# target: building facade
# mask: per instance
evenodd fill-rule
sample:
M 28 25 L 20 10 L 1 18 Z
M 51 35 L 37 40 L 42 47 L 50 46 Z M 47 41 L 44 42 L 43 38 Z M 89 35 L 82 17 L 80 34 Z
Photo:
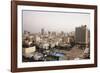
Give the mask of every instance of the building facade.
M 88 30 L 86 25 L 80 27 L 76 27 L 75 32 L 75 43 L 78 44 L 88 44 L 89 42 L 89 30 Z

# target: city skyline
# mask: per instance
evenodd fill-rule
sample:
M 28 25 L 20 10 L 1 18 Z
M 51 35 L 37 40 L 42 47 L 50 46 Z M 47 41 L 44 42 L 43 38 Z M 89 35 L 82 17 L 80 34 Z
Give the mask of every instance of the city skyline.
M 41 29 L 45 29 L 45 31 L 51 31 L 60 32 L 62 31 L 67 33 L 68 32 L 75 31 L 75 28 L 83 25 L 87 25 L 88 30 L 89 29 L 89 25 L 90 21 L 89 22 L 90 17 L 89 14 L 83 13 L 79 14 L 81 13 L 71 13 L 65 12 L 67 13 L 63 12 L 52 12 L 38 11 L 23 11 L 23 28 L 24 30 L 22 31 L 26 31 L 25 30 L 30 32 L 33 33 L 37 33 L 41 31 Z

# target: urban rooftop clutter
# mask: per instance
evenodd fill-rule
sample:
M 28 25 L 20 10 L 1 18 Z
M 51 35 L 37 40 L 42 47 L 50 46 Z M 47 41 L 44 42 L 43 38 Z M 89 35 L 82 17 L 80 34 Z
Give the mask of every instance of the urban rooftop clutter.
M 61 32 L 49 31 L 45 31 L 45 30 L 43 27 L 40 32 L 36 33 L 31 33 L 27 31 L 24 31 L 23 35 L 22 46 L 22 58 L 23 56 L 22 61 L 25 62 L 31 62 L 46 61 L 52 61 L 67 60 L 75 60 L 79 59 L 77 60 L 84 59 L 90 59 L 90 48 L 89 46 L 90 42 L 90 38 L 89 34 L 90 35 L 89 31 L 86 26 L 86 25 L 78 27 L 77 28 L 76 26 L 75 31 L 70 32 L 66 33 L 62 31 Z

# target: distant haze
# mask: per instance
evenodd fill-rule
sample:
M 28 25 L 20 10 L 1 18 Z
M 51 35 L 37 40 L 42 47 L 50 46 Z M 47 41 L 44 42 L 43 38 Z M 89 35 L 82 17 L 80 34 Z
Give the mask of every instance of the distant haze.
M 54 31 L 58 32 L 62 31 L 67 32 L 75 31 L 75 28 L 80 26 L 83 25 L 87 25 L 88 29 L 89 28 L 90 22 L 90 14 L 84 13 L 72 13 L 68 12 L 70 13 L 66 12 L 54 12 L 40 11 L 28 11 L 24 10 L 23 13 L 23 20 L 22 18 L 23 22 L 23 31 L 25 30 L 30 32 L 32 33 L 36 33 L 40 32 L 43 27 L 45 31 Z

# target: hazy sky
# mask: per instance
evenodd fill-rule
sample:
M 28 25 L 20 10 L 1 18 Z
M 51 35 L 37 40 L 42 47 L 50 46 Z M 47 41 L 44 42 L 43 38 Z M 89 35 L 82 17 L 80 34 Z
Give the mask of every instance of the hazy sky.
M 86 13 L 75 13 L 61 12 L 53 12 L 39 11 L 28 11 L 24 10 L 23 13 L 23 30 L 26 30 L 32 33 L 36 32 L 34 33 L 40 32 L 43 27 L 45 30 L 46 31 L 55 31 L 59 32 L 62 31 L 66 32 L 75 31 L 75 27 L 78 27 L 82 25 L 87 25 L 89 29 L 90 21 L 90 15 Z

